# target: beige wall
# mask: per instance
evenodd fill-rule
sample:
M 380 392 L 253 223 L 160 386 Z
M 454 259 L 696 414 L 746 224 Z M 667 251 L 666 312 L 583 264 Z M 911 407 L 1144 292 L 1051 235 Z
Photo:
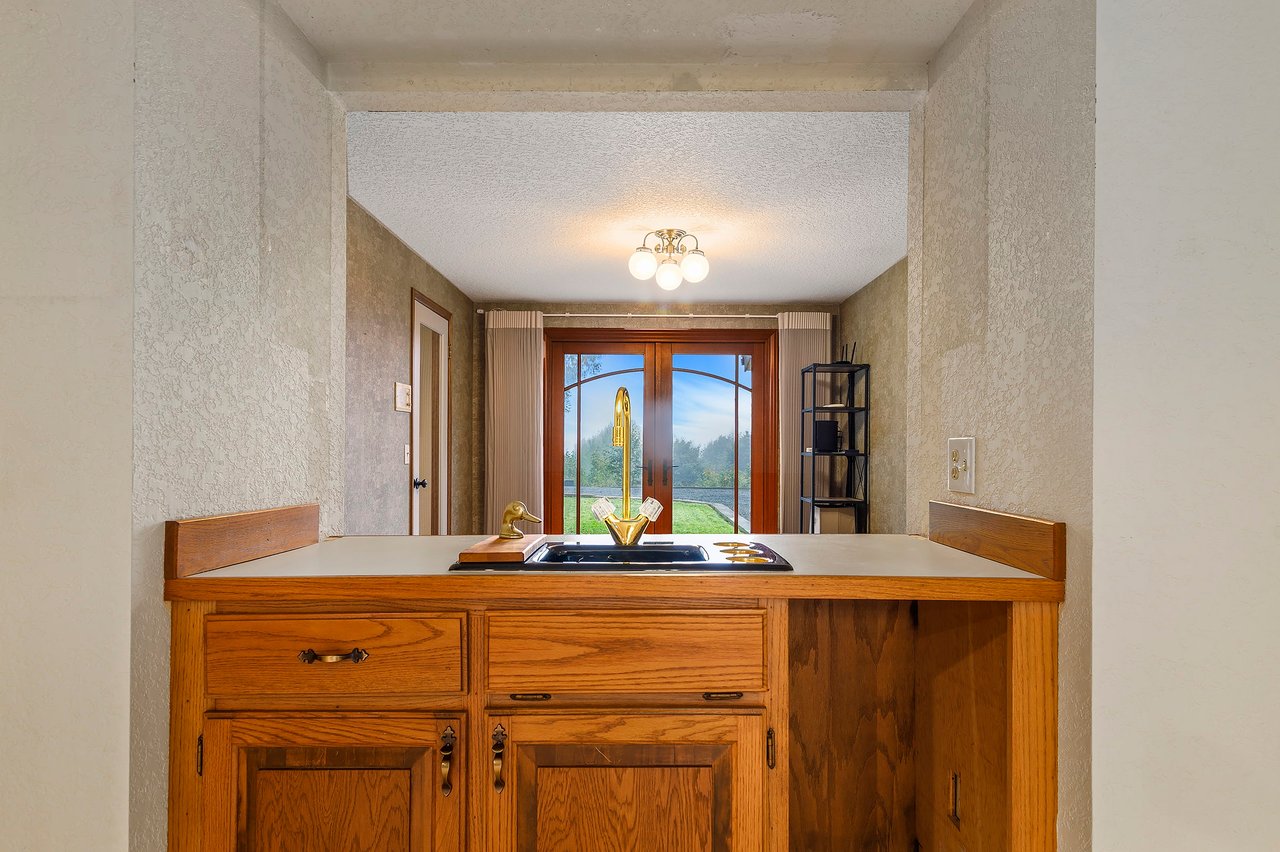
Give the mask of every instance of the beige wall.
M 356 202 L 348 198 L 346 444 L 346 529 L 349 534 L 405 534 L 409 531 L 408 470 L 403 461 L 403 446 L 410 441 L 410 414 L 393 410 L 393 383 L 410 381 L 411 321 L 411 290 L 415 289 L 450 312 L 450 392 L 452 409 L 451 460 L 451 514 L 454 534 L 478 532 L 483 499 L 477 454 L 483 451 L 477 417 L 483 393 L 476 344 L 477 327 L 474 303 Z
M 1091 0 L 978 0 L 930 66 L 928 96 L 913 113 L 907 319 L 907 532 L 922 533 L 927 529 L 927 502 L 933 498 L 1062 520 L 1068 527 L 1067 601 L 1061 618 L 1060 713 L 1060 848 L 1067 852 L 1090 848 L 1090 635 L 1093 427 L 1092 311 L 1094 6 Z M 977 494 L 952 495 L 945 489 L 945 438 L 968 435 L 977 437 Z
M 871 494 L 870 533 L 906 533 L 906 464 L 907 262 L 905 258 L 840 304 L 835 352 L 840 353 L 842 345 L 857 346 L 855 361 L 871 365 L 871 436 L 870 472 Z
M 131 480 L 131 377 L 133 193 L 133 7 L 127 0 L 69 0 L 59 3 L 5 3 L 0 30 L 0 152 L 0 488 L 0 809 L 0 847 L 11 850 L 124 850 L 127 845 L 129 694 L 129 513 Z
M 1274 60 L 1280 5 L 1272 0 L 1212 4 L 1172 0 L 1156 16 L 1132 3 L 1099 0 L 1098 34 L 1096 389 L 1094 467 L 1094 849 L 1105 852 L 1132 850 L 1264 852 L 1280 848 L 1280 738 L 1276 732 L 1280 697 L 1280 634 L 1275 612 L 1280 590 L 1280 219 L 1277 215 L 1280 66 Z
M 315 75 L 320 63 L 289 21 L 269 6 L 265 21 L 259 3 L 242 0 L 140 0 L 136 5 L 137 47 L 135 312 L 134 323 L 133 661 L 130 836 L 134 851 L 165 849 L 168 676 L 168 610 L 162 599 L 162 522 L 166 519 L 320 501 L 324 532 L 341 532 L 344 340 L 344 275 L 345 215 L 334 216 L 335 182 L 345 179 L 342 108 Z

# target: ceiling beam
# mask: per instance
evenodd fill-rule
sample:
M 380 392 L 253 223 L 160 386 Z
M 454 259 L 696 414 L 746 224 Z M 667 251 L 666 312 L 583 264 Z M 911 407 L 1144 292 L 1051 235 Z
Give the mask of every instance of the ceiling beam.
M 575 64 L 514 64 L 337 63 L 327 65 L 328 88 L 341 94 L 348 111 L 608 111 L 906 111 L 917 102 L 927 86 L 927 71 L 924 63 L 850 64 L 637 64 L 607 63 Z

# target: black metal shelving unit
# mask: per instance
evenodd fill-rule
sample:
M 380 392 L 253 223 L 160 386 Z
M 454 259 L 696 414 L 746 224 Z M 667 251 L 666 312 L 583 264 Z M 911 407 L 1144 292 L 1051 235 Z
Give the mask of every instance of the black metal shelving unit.
M 817 510 L 827 508 L 851 508 L 854 512 L 856 532 L 867 533 L 869 526 L 869 490 L 870 412 L 869 365 L 846 363 L 815 363 L 801 369 L 800 488 L 800 533 L 814 532 Z M 827 451 L 814 450 L 814 422 L 819 419 L 834 419 L 840 422 L 841 441 L 838 449 Z M 829 481 L 819 484 L 818 459 L 832 459 Z M 819 402 L 820 392 L 829 401 Z

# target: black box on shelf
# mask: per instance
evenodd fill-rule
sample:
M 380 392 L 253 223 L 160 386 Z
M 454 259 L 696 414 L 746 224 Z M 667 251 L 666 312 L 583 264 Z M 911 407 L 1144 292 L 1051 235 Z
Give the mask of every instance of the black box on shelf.
M 813 447 L 816 452 L 834 452 L 839 450 L 839 423 L 835 420 L 815 420 L 813 424 Z

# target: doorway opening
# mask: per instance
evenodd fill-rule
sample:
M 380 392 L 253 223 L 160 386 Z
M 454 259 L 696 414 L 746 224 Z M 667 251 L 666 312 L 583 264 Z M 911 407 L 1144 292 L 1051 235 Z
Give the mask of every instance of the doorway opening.
M 442 535 L 450 532 L 449 496 L 451 471 L 449 445 L 452 418 L 449 387 L 450 364 L 449 329 L 451 313 L 414 289 L 412 295 L 412 324 L 411 383 L 412 389 L 410 449 L 410 535 Z
M 622 483 L 621 448 L 612 445 L 613 399 L 619 387 L 627 387 L 632 407 L 632 492 L 657 499 L 665 509 L 651 529 L 656 533 L 764 533 L 777 531 L 778 474 L 777 453 L 776 331 L 752 329 L 707 330 L 548 329 L 544 476 L 547 532 L 574 534 L 605 533 L 605 527 L 591 514 L 591 505 L 600 497 L 619 498 Z

